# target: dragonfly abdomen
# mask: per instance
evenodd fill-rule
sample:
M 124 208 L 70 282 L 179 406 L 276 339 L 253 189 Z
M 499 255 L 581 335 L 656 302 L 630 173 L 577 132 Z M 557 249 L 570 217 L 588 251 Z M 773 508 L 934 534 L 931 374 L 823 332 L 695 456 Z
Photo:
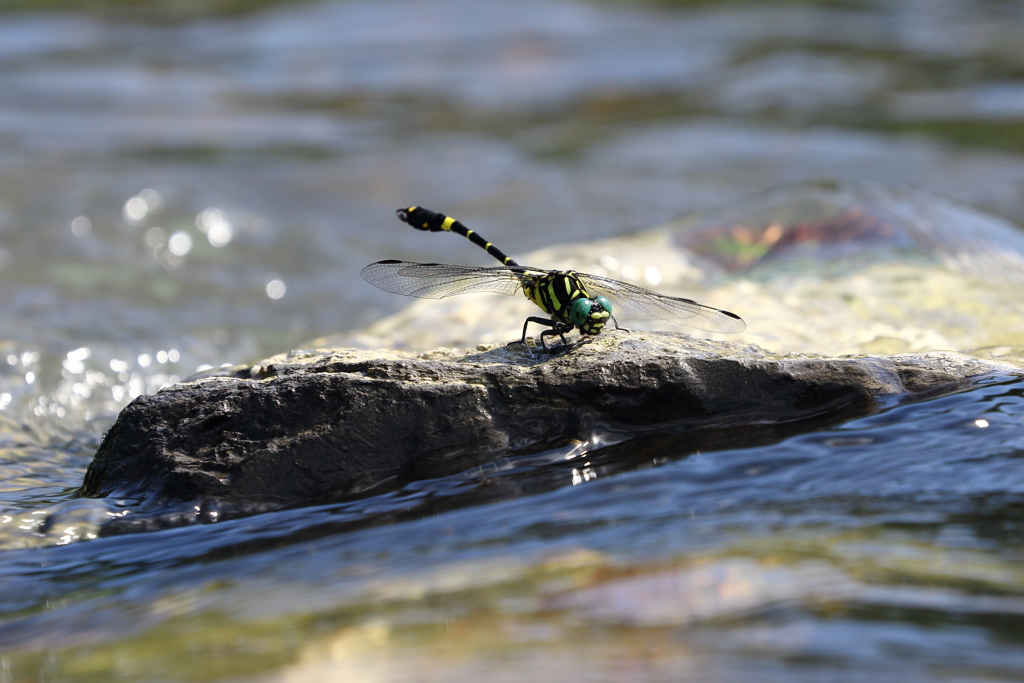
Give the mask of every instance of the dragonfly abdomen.
M 443 214 L 415 206 L 397 210 L 399 219 L 417 229 L 434 232 L 447 231 L 461 235 L 482 248 L 504 265 L 511 266 L 519 265 L 491 243 L 472 230 L 467 228 L 458 221 Z

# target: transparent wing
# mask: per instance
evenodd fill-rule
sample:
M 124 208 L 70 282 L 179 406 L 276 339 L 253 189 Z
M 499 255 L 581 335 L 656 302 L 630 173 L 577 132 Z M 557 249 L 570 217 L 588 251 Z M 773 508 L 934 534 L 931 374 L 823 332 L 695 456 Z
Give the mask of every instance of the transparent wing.
M 580 273 L 579 276 L 591 297 L 601 294 L 607 297 L 613 304 L 613 315 L 627 319 L 659 319 L 711 332 L 734 333 L 743 331 L 747 325 L 740 317 L 730 312 L 702 305 L 691 300 L 666 296 L 634 285 L 598 276 Z
M 367 266 L 359 273 L 366 282 L 386 291 L 402 295 L 438 299 L 455 295 L 477 292 L 492 292 L 510 295 L 515 294 L 521 287 L 521 281 L 526 276 L 543 274 L 537 270 L 520 267 L 476 267 L 430 263 L 420 263 L 396 260 L 384 260 Z

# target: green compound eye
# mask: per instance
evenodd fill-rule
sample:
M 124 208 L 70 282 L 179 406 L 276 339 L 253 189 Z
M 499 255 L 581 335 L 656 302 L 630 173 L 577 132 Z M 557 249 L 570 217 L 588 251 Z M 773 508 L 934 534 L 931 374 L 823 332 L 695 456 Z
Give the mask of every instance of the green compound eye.
M 581 298 L 576 300 L 571 304 L 570 311 L 570 320 L 573 325 L 580 326 L 584 324 L 588 318 L 594 302 L 591 299 Z
M 611 315 L 612 313 L 612 305 L 609 299 L 602 295 L 596 297 L 595 301 L 600 305 Z

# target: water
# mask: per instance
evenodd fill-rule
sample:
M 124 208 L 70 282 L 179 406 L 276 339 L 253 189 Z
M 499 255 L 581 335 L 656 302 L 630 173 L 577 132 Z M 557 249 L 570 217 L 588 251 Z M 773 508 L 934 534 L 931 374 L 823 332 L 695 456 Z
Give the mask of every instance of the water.
M 375 497 L 148 534 L 91 539 L 100 523 L 132 503 L 73 498 L 101 435 L 128 401 L 208 366 L 248 362 L 320 339 L 408 346 L 505 340 L 518 335 L 524 302 L 453 299 L 381 320 L 409 302 L 362 284 L 357 270 L 381 257 L 486 264 L 486 257 L 465 240 L 408 233 L 392 216 L 396 207 L 416 202 L 458 216 L 519 260 L 550 268 L 565 262 L 737 311 L 749 322 L 745 340 L 779 352 L 886 353 L 946 348 L 1020 359 L 1024 320 L 1019 298 L 1024 148 L 1020 143 L 1024 13 L 1013 3 L 954 0 L 847 5 L 706 3 L 676 7 L 610 3 L 394 2 L 170 4 L 62 3 L 0 14 L 0 572 L 0 681 L 371 680 L 1019 680 L 1024 670 L 1024 576 L 1021 572 L 1024 409 L 1021 379 L 993 376 L 955 395 L 888 409 L 851 423 L 734 450 L 694 453 L 683 436 L 651 441 L 596 433 L 589 442 L 522 456 Z M 867 210 L 892 232 L 771 253 L 772 220 L 810 217 L 822 208 Z M 699 234 L 731 242 L 732 261 L 700 249 Z M 782 183 L 825 180 L 876 184 L 797 186 L 739 201 Z M 703 211 L 658 233 L 603 241 Z
M 994 377 L 963 393 L 900 407 L 834 428 L 759 447 L 686 455 L 685 438 L 650 460 L 597 444 L 509 460 L 448 478 L 411 484 L 399 492 L 350 503 L 269 514 L 218 524 L 5 554 L 3 610 L 9 616 L 0 633 L 16 654 L 4 660 L 18 674 L 47 671 L 60 680 L 111 674 L 127 679 L 206 677 L 220 666 L 235 675 L 282 667 L 273 680 L 340 680 L 356 675 L 377 681 L 453 677 L 468 680 L 498 666 L 509 680 L 549 679 L 567 665 L 580 680 L 614 680 L 608 670 L 634 670 L 639 681 L 696 671 L 724 680 L 756 674 L 767 679 L 824 676 L 847 670 L 852 681 L 872 673 L 888 680 L 927 680 L 937 669 L 955 679 L 984 675 L 1012 681 L 1024 665 L 1020 557 L 1024 479 L 1024 381 Z

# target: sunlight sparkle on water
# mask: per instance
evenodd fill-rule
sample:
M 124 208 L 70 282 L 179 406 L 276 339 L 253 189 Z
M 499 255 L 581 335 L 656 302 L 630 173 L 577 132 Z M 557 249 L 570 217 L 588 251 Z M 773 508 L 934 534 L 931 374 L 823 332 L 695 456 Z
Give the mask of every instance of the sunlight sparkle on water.
M 274 278 L 269 281 L 266 286 L 266 293 L 268 297 L 275 300 L 283 297 L 286 292 L 286 286 L 284 282 L 278 278 Z
M 84 216 L 76 216 L 71 222 L 71 231 L 76 237 L 83 238 L 91 234 L 92 226 L 90 219 Z
M 145 218 L 150 214 L 159 210 L 163 204 L 163 199 L 155 190 L 149 189 L 145 189 L 137 195 L 130 198 L 125 202 L 122 212 L 125 220 L 131 223 L 137 223 Z
M 199 213 L 196 217 L 196 226 L 201 232 L 205 233 L 210 244 L 218 248 L 225 246 L 230 242 L 233 236 L 233 228 L 225 212 L 219 209 L 211 207 Z
M 574 487 L 585 482 L 597 479 L 597 474 L 595 470 L 590 467 L 590 462 L 584 463 L 584 467 L 580 468 L 573 468 L 571 475 L 571 482 Z
M 191 251 L 193 244 L 192 237 L 183 231 L 176 231 L 170 238 L 168 242 L 168 248 L 170 252 L 176 256 L 181 257 L 185 256 Z
M 81 347 L 67 353 L 64 361 L 63 366 L 69 373 L 76 374 L 80 373 L 84 371 L 84 360 L 88 359 L 91 355 L 91 349 L 88 347 Z
M 983 419 L 978 419 L 974 421 L 975 425 L 980 428 L 985 428 L 989 426 L 989 422 L 987 420 Z
M 165 364 L 168 362 L 177 362 L 180 358 L 180 352 L 176 349 L 167 350 L 159 349 L 153 357 L 148 354 L 141 354 L 138 359 L 140 365 L 146 367 L 154 361 L 160 364 Z
M 148 212 L 148 207 L 143 199 L 137 196 L 134 196 L 127 200 L 123 208 L 123 214 L 126 220 L 130 222 L 137 222 L 145 218 Z

